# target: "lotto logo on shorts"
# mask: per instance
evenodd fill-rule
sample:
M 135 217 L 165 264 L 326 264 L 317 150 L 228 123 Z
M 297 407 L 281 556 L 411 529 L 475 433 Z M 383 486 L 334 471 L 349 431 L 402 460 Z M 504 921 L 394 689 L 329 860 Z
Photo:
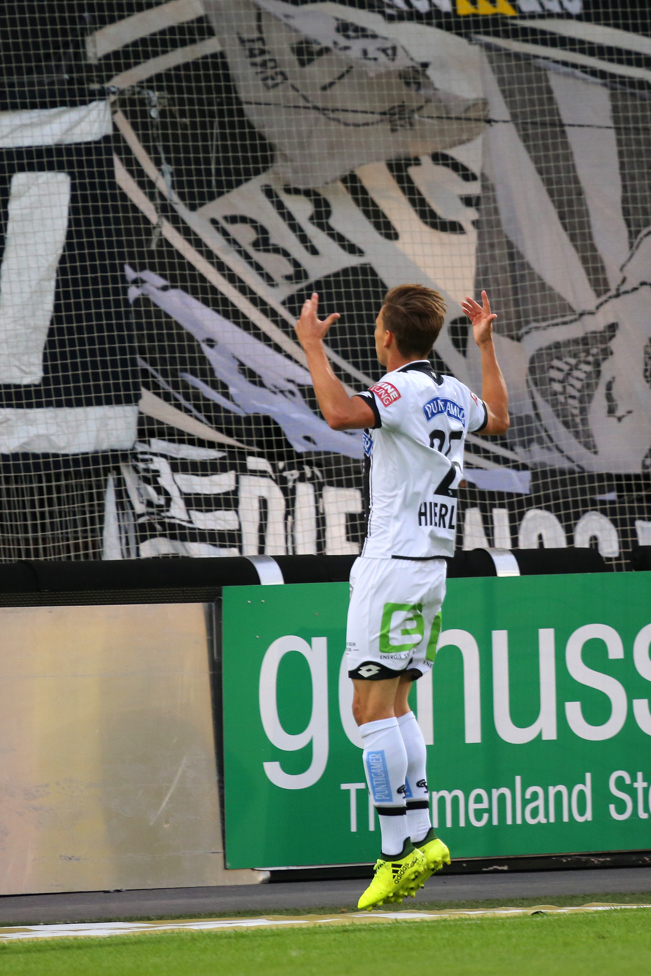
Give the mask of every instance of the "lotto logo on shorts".
M 402 396 L 400 393 L 391 383 L 384 381 L 370 388 L 370 389 L 381 401 L 386 408 Z

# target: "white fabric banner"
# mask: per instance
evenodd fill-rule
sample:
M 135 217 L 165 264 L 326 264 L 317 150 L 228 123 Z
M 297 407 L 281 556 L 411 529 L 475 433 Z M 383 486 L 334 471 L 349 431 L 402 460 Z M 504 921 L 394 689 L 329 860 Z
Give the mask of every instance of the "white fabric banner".
M 14 174 L 11 180 L 5 248 L 0 269 L 0 320 L 2 332 L 2 350 L 0 354 L 0 383 L 26 385 L 39 383 L 43 376 L 43 352 L 54 305 L 57 269 L 66 238 L 71 187 L 70 175 L 58 172 L 24 172 Z
M 4 112 L 0 112 L 0 149 L 35 146 L 46 146 L 96 141 L 112 133 L 110 105 L 107 101 L 97 101 L 84 106 Z
M 75 455 L 87 452 L 131 449 L 136 439 L 138 410 L 137 405 L 101 405 L 103 406 L 19 409 L 15 408 L 0 408 L 0 454 L 22 453 Z
M 165 280 L 147 270 L 137 274 L 129 267 L 128 275 L 132 283 L 129 292 L 131 302 L 145 295 L 167 312 L 199 342 L 217 378 L 227 385 L 230 399 L 214 390 L 199 378 L 187 373 L 181 374 L 186 383 L 232 413 L 240 416 L 260 414 L 272 417 L 280 425 L 295 451 L 329 450 L 360 460 L 363 455 L 361 431 L 345 432 L 333 430 L 309 408 L 300 388 L 312 386 L 309 371 L 287 359 L 183 291 L 169 287 Z M 253 383 L 242 374 L 241 363 L 258 376 L 259 384 Z
M 483 99 L 459 97 L 452 89 L 439 89 L 420 66 L 385 71 L 371 78 L 361 57 L 340 54 L 331 48 L 298 41 L 296 31 L 250 0 L 206 0 L 205 6 L 225 52 L 247 116 L 277 148 L 276 170 L 280 178 L 300 187 L 316 187 L 327 184 L 365 163 L 445 149 L 473 139 L 483 131 L 486 108 Z M 448 40 L 442 31 L 439 43 Z

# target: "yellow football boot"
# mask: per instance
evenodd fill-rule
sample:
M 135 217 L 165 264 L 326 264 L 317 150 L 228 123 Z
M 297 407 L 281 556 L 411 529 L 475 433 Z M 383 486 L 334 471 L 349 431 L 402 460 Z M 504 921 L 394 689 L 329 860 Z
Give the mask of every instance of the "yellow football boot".
M 416 845 L 416 849 L 422 852 L 426 860 L 426 868 L 423 877 L 418 879 L 420 881 L 419 888 L 434 873 L 442 868 L 444 864 L 450 864 L 450 856 L 449 849 L 436 835 L 433 828 L 430 829 L 424 839 Z
M 359 899 L 358 909 L 369 909 L 380 906 L 384 903 L 401 903 L 404 896 L 415 892 L 425 882 L 420 880 L 421 876 L 429 877 L 427 860 L 425 855 L 407 840 L 401 853 L 390 859 L 379 859 L 375 864 L 373 881 Z

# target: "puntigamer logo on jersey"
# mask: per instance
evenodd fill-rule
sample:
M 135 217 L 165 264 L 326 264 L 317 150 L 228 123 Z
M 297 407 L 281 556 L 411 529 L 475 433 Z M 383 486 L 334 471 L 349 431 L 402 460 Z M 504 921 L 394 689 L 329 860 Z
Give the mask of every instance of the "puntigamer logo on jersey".
M 390 383 L 386 381 L 382 381 L 369 389 L 378 397 L 386 408 L 401 397 L 400 392 Z
M 444 414 L 453 419 L 458 419 L 465 427 L 465 410 L 457 403 L 448 399 L 435 397 L 423 405 L 423 410 L 426 420 L 430 420 L 439 415 Z

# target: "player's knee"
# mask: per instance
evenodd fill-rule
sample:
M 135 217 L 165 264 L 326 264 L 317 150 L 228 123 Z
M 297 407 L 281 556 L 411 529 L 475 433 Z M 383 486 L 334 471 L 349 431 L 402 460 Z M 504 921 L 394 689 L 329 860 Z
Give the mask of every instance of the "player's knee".
M 382 720 L 389 718 L 395 717 L 395 712 L 393 704 L 388 702 L 375 700 L 371 698 L 365 701 L 361 699 L 354 701 L 352 709 L 355 720 L 358 726 L 364 725 L 370 722 Z

